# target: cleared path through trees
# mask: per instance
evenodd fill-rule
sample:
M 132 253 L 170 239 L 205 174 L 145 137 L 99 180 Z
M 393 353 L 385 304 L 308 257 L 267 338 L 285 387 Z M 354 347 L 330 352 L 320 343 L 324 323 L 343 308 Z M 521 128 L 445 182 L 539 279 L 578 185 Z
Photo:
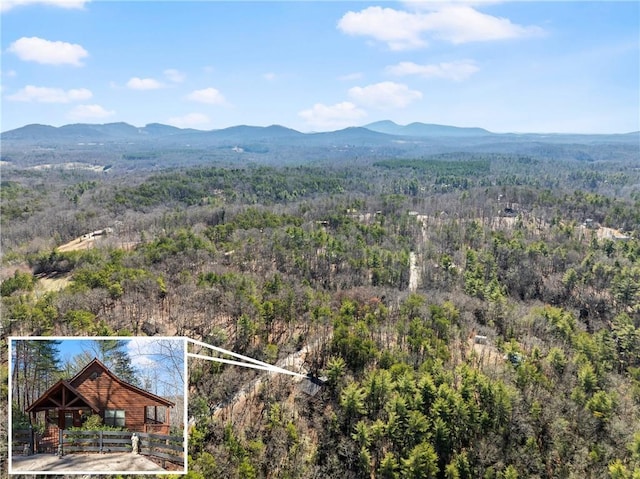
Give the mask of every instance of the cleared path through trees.
M 243 387 L 231 398 L 227 401 L 219 405 L 212 410 L 212 416 L 216 417 L 231 418 L 237 415 L 245 407 L 246 403 L 252 399 L 259 393 L 260 387 L 267 378 L 278 373 L 272 371 L 267 375 L 263 375 L 251 381 Z M 317 340 L 292 353 L 276 363 L 277 367 L 283 368 L 303 374 L 307 373 L 304 366 L 306 356 L 315 351 L 331 340 L 331 333 L 328 336 Z M 289 380 L 295 383 L 302 381 L 303 377 L 288 377 Z
M 418 287 L 419 273 L 417 263 L 417 256 L 415 252 L 410 252 L 410 264 L 409 287 L 409 292 L 415 292 Z

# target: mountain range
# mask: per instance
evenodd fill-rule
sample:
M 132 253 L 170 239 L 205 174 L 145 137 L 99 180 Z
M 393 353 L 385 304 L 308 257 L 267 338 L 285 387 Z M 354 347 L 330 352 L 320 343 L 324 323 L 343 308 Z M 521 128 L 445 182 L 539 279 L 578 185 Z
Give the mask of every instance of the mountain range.
M 133 165 L 137 167 L 156 167 L 205 163 L 215 158 L 235 163 L 239 161 L 272 164 L 296 164 L 323 161 L 351 162 L 378 158 L 425 158 L 433 155 L 458 153 L 523 155 L 558 160 L 595 161 L 617 159 L 640 160 L 640 133 L 590 135 L 568 134 L 533 134 L 494 133 L 482 128 L 471 128 L 421 123 L 402 125 L 387 120 L 328 132 L 305 133 L 279 125 L 265 127 L 242 125 L 208 131 L 176 127 L 155 122 L 139 128 L 123 122 L 102 124 L 71 124 L 58 127 L 34 124 L 1 133 L 3 167 L 25 167 L 43 164 L 55 164 L 74 161 Z
M 215 130 L 184 129 L 154 122 L 143 127 L 136 127 L 123 122 L 102 124 L 70 124 L 58 127 L 36 124 L 31 124 L 1 133 L 0 137 L 3 142 L 7 141 L 56 143 L 142 141 L 149 140 L 176 143 L 192 142 L 217 144 L 221 142 L 226 143 L 258 142 L 271 143 L 287 142 L 315 144 L 339 140 L 343 141 L 361 143 L 371 142 L 375 143 L 399 141 L 403 139 L 473 139 L 511 139 L 515 138 L 568 140 L 578 138 L 583 140 L 624 139 L 638 136 L 638 132 L 620 135 L 516 134 L 497 134 L 482 128 L 473 128 L 421 123 L 417 122 L 406 125 L 400 125 L 388 120 L 371 123 L 360 127 L 350 127 L 345 129 L 320 133 L 303 133 L 277 124 L 265 127 L 241 125 Z

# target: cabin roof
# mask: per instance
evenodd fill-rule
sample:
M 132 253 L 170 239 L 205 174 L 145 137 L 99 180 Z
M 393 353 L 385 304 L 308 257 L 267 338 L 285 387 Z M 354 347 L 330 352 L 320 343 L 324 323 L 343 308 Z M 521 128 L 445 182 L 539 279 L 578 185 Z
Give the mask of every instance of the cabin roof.
M 304 393 L 312 397 L 318 394 L 322 388 L 322 386 L 326 383 L 327 379 L 326 377 L 316 377 L 309 375 L 303 379 L 300 385 L 300 390 Z
M 86 380 L 85 374 L 89 369 L 97 367 L 113 381 L 122 387 L 131 391 L 142 397 L 165 406 L 174 407 L 175 403 L 165 398 L 156 395 L 122 380 L 113 373 L 109 368 L 96 358 L 95 358 L 70 379 L 66 380 L 60 380 L 52 386 L 29 406 L 25 411 L 28 412 L 59 408 L 66 408 L 89 407 L 95 412 L 99 412 L 100 408 L 80 393 L 77 388 Z
M 147 398 L 158 402 L 166 406 L 175 406 L 175 403 L 167 399 L 147 391 L 131 384 L 117 377 L 106 365 L 96 358 L 92 359 L 85 367 L 72 378 L 68 381 L 72 384 L 75 384 L 88 369 L 95 365 L 96 365 L 106 373 L 113 380 L 122 386 L 135 392 Z
M 27 408 L 25 412 L 40 411 L 49 409 L 64 408 L 74 408 L 87 407 L 96 413 L 99 413 L 99 408 L 84 396 L 66 380 L 60 380 L 52 386 Z

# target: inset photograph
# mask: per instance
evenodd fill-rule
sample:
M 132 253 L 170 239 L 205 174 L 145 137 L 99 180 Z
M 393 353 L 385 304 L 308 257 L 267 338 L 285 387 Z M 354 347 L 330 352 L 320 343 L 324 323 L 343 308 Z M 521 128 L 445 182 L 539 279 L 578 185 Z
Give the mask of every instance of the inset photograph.
M 172 337 L 56 337 L 11 337 L 10 342 L 10 393 L 11 397 L 9 471 L 13 474 L 157 474 L 186 473 L 186 350 L 184 338 Z

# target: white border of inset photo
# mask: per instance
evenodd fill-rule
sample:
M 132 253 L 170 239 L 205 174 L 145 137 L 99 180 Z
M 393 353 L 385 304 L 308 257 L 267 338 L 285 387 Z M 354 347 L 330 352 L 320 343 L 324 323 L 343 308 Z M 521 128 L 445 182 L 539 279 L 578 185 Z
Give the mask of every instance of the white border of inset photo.
M 8 408 L 8 473 L 12 475 L 46 474 L 109 475 L 119 474 L 136 475 L 147 475 L 186 474 L 188 467 L 187 438 L 188 382 L 187 351 L 187 341 L 186 337 L 170 336 L 12 336 L 7 338 L 9 351 L 8 374 L 9 401 Z M 88 348 L 89 341 L 118 340 L 132 342 L 140 352 L 132 357 L 132 363 L 138 361 L 138 367 L 156 372 L 150 350 L 144 350 L 146 343 L 162 341 L 172 341 L 179 342 L 178 347 L 183 347 L 179 356 L 183 381 L 182 396 L 182 420 L 183 468 L 174 471 L 161 470 L 149 471 L 133 469 L 118 470 L 114 469 L 74 469 L 73 465 L 66 468 L 64 449 L 44 454 L 54 459 L 55 467 L 48 467 L 42 470 L 15 468 L 13 462 L 27 462 L 29 456 L 13 456 L 13 386 L 14 358 L 18 341 L 63 341 L 66 346 L 73 345 L 72 341 L 78 341 L 78 351 L 82 350 L 84 340 Z M 103 413 L 101 406 L 87 399 L 64 379 L 56 382 L 29 405 L 33 409 L 45 410 L 50 400 L 52 405 L 62 400 L 64 406 L 73 404 L 73 418 L 70 414 L 68 418 L 76 424 L 78 415 L 93 408 L 94 412 Z M 126 382 L 118 378 L 95 356 L 93 360 L 88 357 L 88 362 L 74 377 L 80 377 L 83 371 L 88 373 L 90 368 L 94 368 L 89 377 L 94 380 L 104 372 L 111 377 L 115 378 L 133 391 L 139 390 L 141 394 L 164 399 L 160 396 Z M 107 453 L 101 447 L 92 447 L 92 453 L 104 458 Z M 76 396 L 67 404 L 67 394 Z M 144 442 L 138 441 L 143 448 Z M 171 414 L 166 409 L 166 415 Z M 147 410 L 145 406 L 145 418 Z

